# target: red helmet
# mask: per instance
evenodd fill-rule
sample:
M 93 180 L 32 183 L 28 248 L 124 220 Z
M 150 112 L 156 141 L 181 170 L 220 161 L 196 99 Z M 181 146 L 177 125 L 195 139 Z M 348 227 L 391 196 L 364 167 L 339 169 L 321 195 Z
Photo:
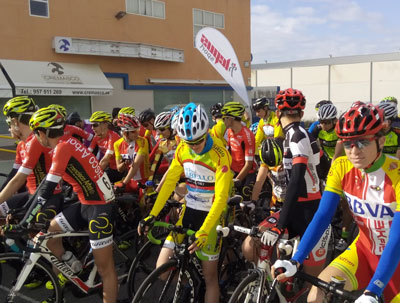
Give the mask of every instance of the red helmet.
M 378 133 L 383 127 L 384 115 L 383 110 L 371 104 L 360 104 L 360 105 L 351 107 L 349 110 L 341 115 L 336 126 L 336 132 L 339 138 L 345 139 L 349 139 L 354 138 L 361 136 L 374 135 Z
M 136 116 L 128 114 L 120 114 L 119 117 L 118 121 L 118 125 L 121 129 L 123 131 L 131 131 L 139 128 L 140 127 L 140 123 Z
M 294 111 L 304 110 L 306 102 L 306 100 L 304 96 L 300 90 L 290 88 L 282 91 L 279 91 L 275 98 L 275 104 L 276 108 L 282 111 L 283 110 L 291 110 L 289 111 L 296 110 Z

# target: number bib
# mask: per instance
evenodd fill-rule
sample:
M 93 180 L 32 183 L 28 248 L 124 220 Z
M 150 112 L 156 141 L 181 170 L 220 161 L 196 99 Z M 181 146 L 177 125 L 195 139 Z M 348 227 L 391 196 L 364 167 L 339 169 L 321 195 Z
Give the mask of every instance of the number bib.
M 106 203 L 113 201 L 115 198 L 114 192 L 110 181 L 105 172 L 100 179 L 97 180 L 97 184 L 99 188 L 102 192 L 104 197 L 105 202 L 108 202 Z

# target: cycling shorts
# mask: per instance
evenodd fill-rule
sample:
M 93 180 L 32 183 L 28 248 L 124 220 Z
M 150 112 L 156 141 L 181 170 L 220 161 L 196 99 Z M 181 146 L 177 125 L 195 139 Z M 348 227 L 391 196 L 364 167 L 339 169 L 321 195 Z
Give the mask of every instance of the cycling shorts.
M 359 240 L 359 235 L 350 246 L 329 265 L 340 270 L 346 274 L 352 285 L 353 290 L 357 290 L 366 288 L 370 282 L 374 274 L 381 256 L 373 255 Z M 400 302 L 400 266 L 398 266 L 391 279 L 384 289 L 383 294 L 385 302 L 398 303 Z
M 183 207 L 181 215 L 176 225 L 181 225 L 185 228 L 189 228 L 196 231 L 199 230 L 209 212 L 192 209 L 193 208 Z M 220 224 L 222 225 L 223 215 L 221 217 L 212 228 L 205 245 L 201 250 L 202 255 L 208 258 L 209 261 L 213 261 L 218 260 L 219 255 L 221 247 L 221 240 L 217 242 L 218 238 L 216 230 L 216 226 Z M 175 243 L 171 232 L 167 237 L 164 243 L 164 247 L 174 249 Z M 177 242 L 180 243 L 183 241 L 184 237 L 183 235 L 178 235 Z
M 91 246 L 94 249 L 104 248 L 105 247 L 113 244 L 113 220 L 112 215 L 113 203 L 111 203 L 100 205 L 85 205 L 77 202 L 66 209 L 55 217 L 56 222 L 64 232 L 71 231 L 80 230 L 88 228 L 90 233 L 89 238 Z

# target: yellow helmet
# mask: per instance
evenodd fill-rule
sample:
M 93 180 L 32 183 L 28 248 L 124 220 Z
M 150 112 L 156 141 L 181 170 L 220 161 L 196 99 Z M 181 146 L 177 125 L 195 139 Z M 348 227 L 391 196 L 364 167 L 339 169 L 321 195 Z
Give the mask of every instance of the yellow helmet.
M 108 113 L 104 111 L 97 111 L 93 113 L 89 120 L 91 123 L 100 122 L 111 122 L 112 120 L 111 114 Z
M 233 117 L 238 118 L 242 118 L 243 115 L 245 111 L 245 107 L 239 102 L 232 101 L 227 103 L 222 107 L 222 108 L 221 112 L 223 116 Z
M 67 116 L 67 111 L 65 107 L 58 104 L 52 104 L 47 107 L 49 108 L 55 109 L 57 110 L 62 114 L 64 118 Z
M 128 115 L 135 116 L 135 109 L 131 107 L 125 107 L 121 109 L 120 110 L 118 113 L 118 119 L 122 118 L 119 116 L 122 114 Z
M 36 110 L 36 105 L 33 99 L 27 96 L 19 96 L 11 99 L 7 101 L 3 108 L 3 114 L 6 116 L 19 115 L 23 114 L 32 115 Z
M 49 129 L 60 129 L 64 127 L 65 122 L 64 118 L 61 113 L 57 110 L 53 108 L 47 107 L 46 107 L 39 110 L 33 114 L 29 122 L 29 127 L 33 130 L 40 128 Z

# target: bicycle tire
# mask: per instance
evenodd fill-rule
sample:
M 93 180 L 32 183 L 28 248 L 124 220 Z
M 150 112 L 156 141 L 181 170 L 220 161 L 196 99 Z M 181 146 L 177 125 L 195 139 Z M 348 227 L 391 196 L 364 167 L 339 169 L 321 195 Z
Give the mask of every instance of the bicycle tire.
M 156 267 L 156 262 L 162 247 L 162 245 L 153 244 L 152 242 L 148 241 L 141 248 L 134 259 L 129 269 L 127 280 L 128 288 L 128 292 L 129 298 L 133 298 L 133 297 L 140 286 L 146 278 Z
M 185 277 L 178 277 L 178 273 L 180 273 L 177 260 L 171 258 L 168 262 L 157 268 L 147 277 L 141 285 L 133 298 L 132 303 L 145 303 L 164 302 L 187 303 L 191 303 L 195 302 L 195 292 L 196 284 L 189 270 L 185 270 L 183 274 Z M 164 274 L 169 276 L 163 279 L 159 277 Z
M 258 290 L 260 283 L 260 275 L 256 272 L 252 272 L 239 284 L 233 293 L 228 303 L 257 303 Z M 264 291 L 264 298 L 261 298 L 260 302 L 264 302 L 265 299 L 268 294 L 269 289 L 267 287 Z
M 35 302 L 40 302 L 51 299 L 51 302 L 60 303 L 63 301 L 61 287 L 59 286 L 58 279 L 56 275 L 48 264 L 43 259 L 38 259 L 35 264 L 19 292 L 14 294 L 12 299 L 11 289 L 17 280 L 20 273 L 26 262 L 26 258 L 23 257 L 23 254 L 17 253 L 5 253 L 0 255 L 0 297 L 4 298 L 4 302 L 13 302 L 20 303 Z M 51 281 L 54 287 L 51 291 L 44 286 L 47 281 Z

